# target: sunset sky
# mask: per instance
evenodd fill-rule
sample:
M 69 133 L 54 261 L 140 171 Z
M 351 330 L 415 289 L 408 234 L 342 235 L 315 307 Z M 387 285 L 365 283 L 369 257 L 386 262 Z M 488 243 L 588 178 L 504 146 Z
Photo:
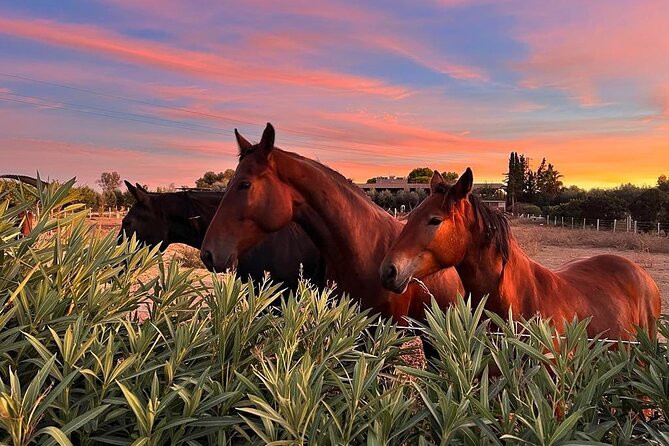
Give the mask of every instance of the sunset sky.
M 611 187 L 628 182 L 652 186 L 660 174 L 669 174 L 669 0 L 541 1 L 521 0 L 283 1 L 69 0 L 23 0 L 0 3 L 0 170 L 65 180 L 76 175 L 80 183 L 93 186 L 101 171 L 118 171 L 122 178 L 154 187 L 171 183 L 191 186 L 204 171 L 235 168 L 237 150 L 232 130 L 237 127 L 249 140 L 258 140 L 266 122 L 275 124 L 278 146 L 318 160 L 359 181 L 378 175 L 405 175 L 411 168 L 422 166 L 460 172 L 470 165 L 477 181 L 501 181 L 511 150 L 527 154 L 535 168 L 544 156 L 564 174 L 564 184 Z

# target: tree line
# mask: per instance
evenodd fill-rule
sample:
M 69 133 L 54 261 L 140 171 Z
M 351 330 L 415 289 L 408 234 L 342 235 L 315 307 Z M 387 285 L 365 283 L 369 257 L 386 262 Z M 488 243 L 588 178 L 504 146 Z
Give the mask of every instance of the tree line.
M 507 191 L 507 208 L 512 212 L 519 214 L 552 215 L 564 217 L 611 220 L 616 219 L 623 219 L 629 216 L 635 220 L 647 222 L 669 222 L 669 181 L 665 175 L 659 176 L 656 185 L 652 187 L 641 187 L 629 183 L 608 189 L 596 188 L 587 190 L 574 186 L 564 187 L 562 180 L 563 176 L 554 165 L 543 159 L 536 170 L 530 169 L 530 159 L 525 155 L 512 152 L 509 157 L 508 171 L 505 176 L 505 187 Z

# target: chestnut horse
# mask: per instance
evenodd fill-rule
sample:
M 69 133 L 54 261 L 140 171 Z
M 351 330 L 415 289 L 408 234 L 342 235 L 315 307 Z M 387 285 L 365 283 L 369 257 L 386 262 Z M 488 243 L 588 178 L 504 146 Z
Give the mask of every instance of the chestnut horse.
M 124 232 L 129 236 L 134 233 L 138 240 L 152 246 L 160 244 L 163 251 L 170 243 L 183 243 L 199 249 L 207 229 L 223 196 L 223 192 L 207 191 L 186 191 L 166 193 L 150 193 L 139 185 L 135 186 L 126 181 L 126 186 L 136 201 L 123 220 L 120 235 Z M 282 282 L 289 289 L 296 290 L 301 267 L 303 276 L 321 288 L 324 284 L 324 263 L 319 251 L 309 237 L 296 225 L 289 225 L 281 231 L 270 235 L 240 260 L 238 275 L 243 278 L 249 277 L 258 282 L 262 280 L 266 270 L 274 282 Z
M 412 212 L 403 231 L 385 257 L 380 271 L 384 287 L 395 292 L 401 292 L 411 277 L 423 277 L 443 268 L 456 267 L 467 291 L 476 300 L 488 294 L 487 308 L 505 318 L 512 309 L 514 317 L 529 318 L 537 314 L 543 317 L 550 317 L 559 332 L 563 331 L 563 321 L 570 321 L 574 318 L 592 318 L 587 330 L 590 336 L 600 335 L 614 339 L 631 339 L 635 333 L 635 325 L 654 333 L 655 321 L 660 315 L 660 293 L 654 281 L 641 267 L 622 257 L 606 254 L 569 262 L 554 272 L 535 262 L 526 255 L 512 236 L 508 222 L 504 215 L 490 209 L 471 193 L 473 182 L 472 170 L 468 169 L 454 186 L 448 186 L 436 171 L 431 182 L 431 195 Z
M 402 229 L 402 224 L 372 202 L 360 189 L 338 173 L 319 163 L 274 147 L 275 132 L 268 122 L 260 143 L 253 145 L 235 131 L 240 150 L 240 162 L 205 236 L 201 253 L 203 261 L 210 269 L 221 271 L 236 265 L 238 259 L 267 235 L 296 222 L 304 229 L 320 248 L 326 263 L 326 277 L 336 282 L 338 289 L 360 300 L 362 308 L 370 308 L 400 323 L 406 315 L 416 319 L 424 318 L 424 306 L 429 303 L 429 295 L 415 282 L 398 294 L 384 290 L 378 276 L 379 267 L 385 253 Z M 461 281 L 453 268 L 426 278 L 425 283 L 442 307 L 448 306 L 463 290 Z
M 24 236 L 28 236 L 34 227 L 36 221 L 36 217 L 34 212 L 28 209 L 20 212 L 18 215 L 20 221 L 18 225 L 20 229 L 20 233 Z M 15 180 L 29 185 L 35 188 L 38 188 L 38 184 L 42 187 L 48 186 L 48 183 L 32 177 L 23 175 L 7 174 L 2 174 L 0 178 Z

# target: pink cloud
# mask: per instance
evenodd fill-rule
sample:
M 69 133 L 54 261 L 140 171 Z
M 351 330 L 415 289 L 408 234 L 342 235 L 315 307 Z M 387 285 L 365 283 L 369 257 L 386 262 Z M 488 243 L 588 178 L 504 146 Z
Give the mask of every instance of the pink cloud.
M 14 19 L 0 18 L 0 33 L 2 33 L 76 50 L 99 54 L 140 65 L 146 65 L 221 82 L 234 82 L 242 84 L 271 82 L 336 91 L 398 97 L 408 93 L 405 89 L 387 84 L 375 79 L 320 70 L 279 68 L 249 64 L 228 59 L 218 54 L 179 49 L 123 36 L 89 25 L 64 24 L 45 20 Z
M 669 33 L 669 9 L 663 0 L 635 1 L 618 1 L 614 6 L 609 2 L 580 2 L 571 0 L 544 5 L 540 8 L 524 8 L 517 2 L 506 4 L 505 10 L 520 19 L 515 37 L 529 46 L 529 57 L 513 66 L 524 76 L 521 85 L 531 88 L 551 87 L 566 91 L 584 106 L 596 105 L 601 102 L 602 89 L 610 82 L 631 82 L 644 88 L 662 82 L 669 71 Z

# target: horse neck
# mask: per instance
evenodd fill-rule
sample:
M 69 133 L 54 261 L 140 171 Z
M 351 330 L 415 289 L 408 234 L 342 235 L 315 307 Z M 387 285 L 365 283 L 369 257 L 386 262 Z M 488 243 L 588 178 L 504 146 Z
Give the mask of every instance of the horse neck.
M 401 224 L 383 210 L 374 204 L 354 185 L 318 163 L 277 149 L 275 157 L 280 178 L 294 189 L 298 197 L 296 201 L 295 220 L 306 232 L 320 249 L 325 259 L 329 275 L 343 288 L 356 286 L 366 290 L 370 282 L 378 286 L 378 268 L 387 250 L 401 230 Z
M 486 307 L 497 314 L 506 315 L 511 307 L 516 315 L 524 314 L 531 317 L 538 306 L 537 299 L 541 297 L 541 292 L 536 290 L 542 286 L 535 278 L 538 272 L 554 275 L 550 271 L 532 260 L 522 249 L 509 232 L 509 252 L 507 261 L 503 262 L 502 256 L 494 242 L 487 238 L 485 227 L 474 220 L 471 224 L 472 229 L 470 242 L 462 262 L 455 267 L 460 276 L 467 294 L 471 293 L 473 299 L 478 302 L 482 297 L 487 295 Z

